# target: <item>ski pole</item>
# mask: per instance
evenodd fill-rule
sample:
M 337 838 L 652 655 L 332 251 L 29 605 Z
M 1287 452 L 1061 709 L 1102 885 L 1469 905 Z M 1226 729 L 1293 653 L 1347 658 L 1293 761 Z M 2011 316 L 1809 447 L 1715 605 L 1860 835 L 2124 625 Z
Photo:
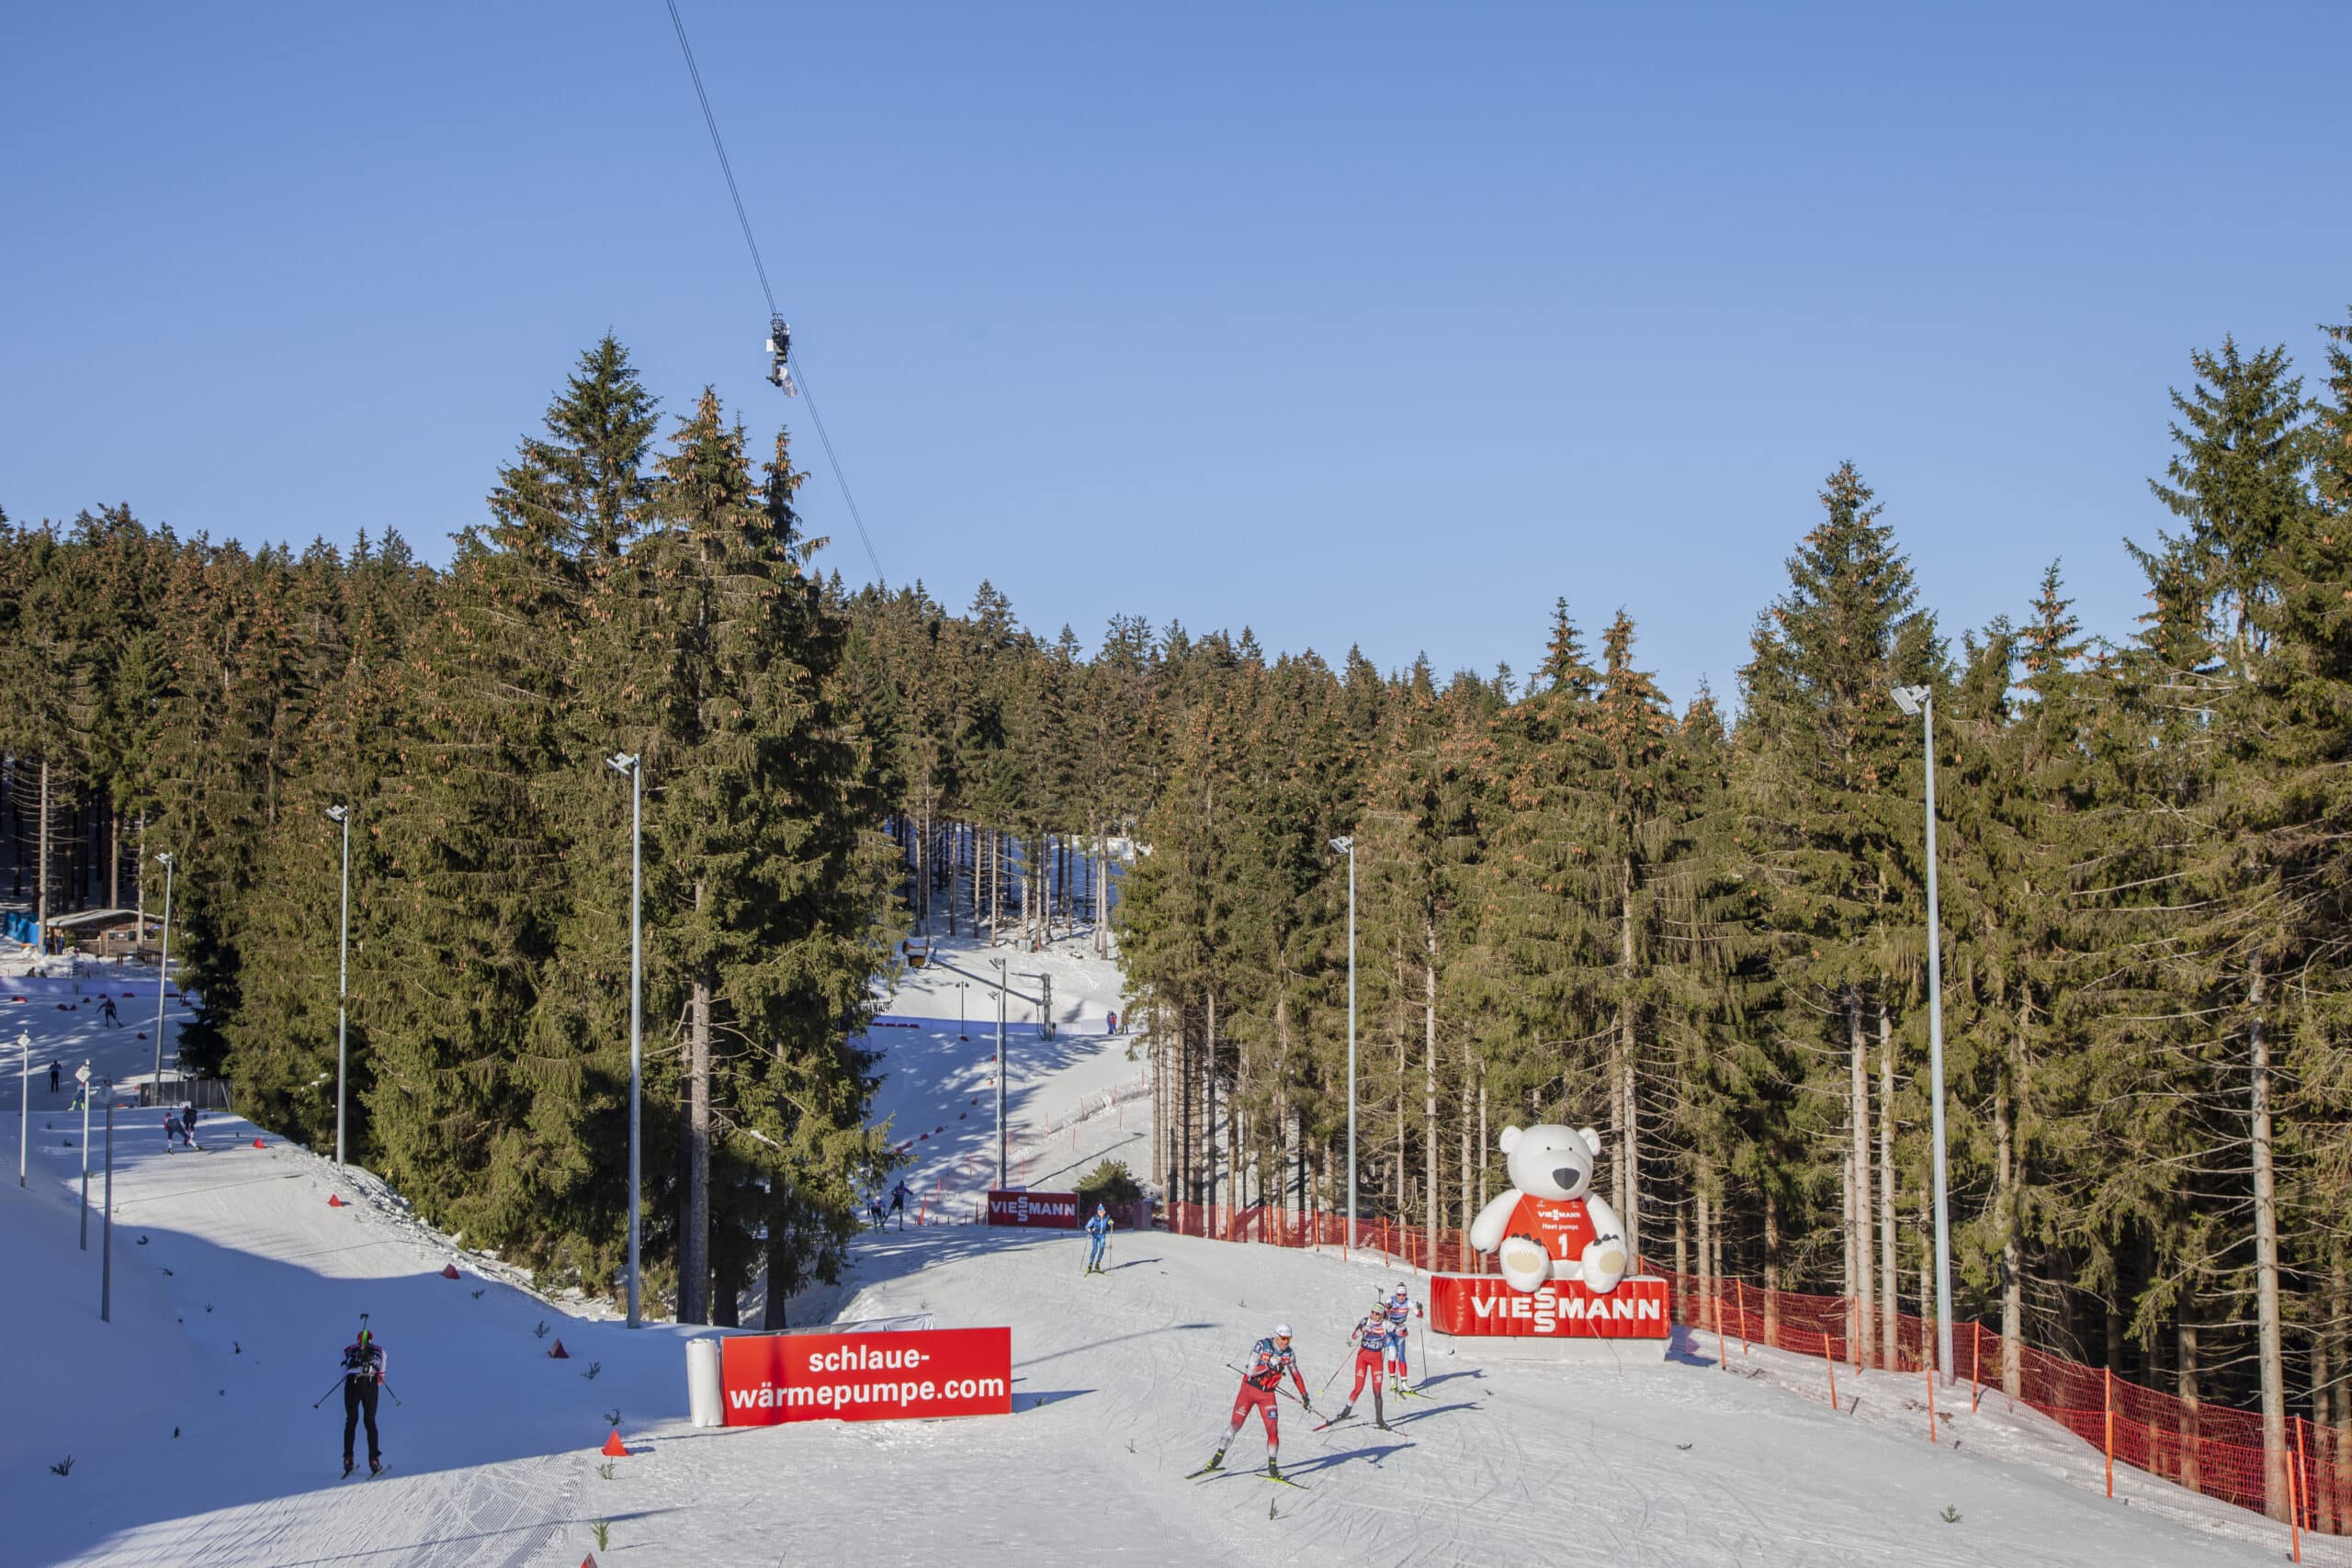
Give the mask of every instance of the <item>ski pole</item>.
M 1348 1363 L 1343 1359 L 1326 1382 L 1317 1391 L 1317 1397 L 1323 1397 Z
M 385 1393 L 391 1397 L 396 1406 L 401 1406 L 404 1404 L 396 1393 L 390 1390 L 388 1382 L 379 1384 L 383 1388 Z
M 323 1403 L 343 1382 L 343 1377 L 339 1375 L 335 1382 L 313 1403 L 313 1409 L 319 1408 Z
M 1295 1393 L 1277 1382 L 1273 1390 L 1277 1394 L 1301 1404 L 1303 1408 L 1312 1408 Z M 1231 1363 L 1226 1363 L 1230 1371 L 1234 1371 L 1247 1382 L 1248 1374 L 1242 1372 L 1240 1369 Z

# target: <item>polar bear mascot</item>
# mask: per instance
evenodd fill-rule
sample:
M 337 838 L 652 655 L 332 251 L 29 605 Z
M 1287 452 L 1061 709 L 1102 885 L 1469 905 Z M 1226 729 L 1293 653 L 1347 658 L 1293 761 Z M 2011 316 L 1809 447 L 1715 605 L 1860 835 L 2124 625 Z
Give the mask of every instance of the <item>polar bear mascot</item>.
M 1577 1280 L 1597 1292 L 1610 1292 L 1626 1274 L 1628 1261 L 1620 1222 L 1606 1201 L 1588 1191 L 1599 1145 L 1595 1132 L 1546 1124 L 1528 1128 L 1506 1127 L 1499 1140 L 1512 1187 L 1486 1204 L 1470 1228 L 1469 1245 L 1481 1254 L 1498 1254 L 1502 1277 L 1515 1290 L 1532 1293 L 1547 1280 Z

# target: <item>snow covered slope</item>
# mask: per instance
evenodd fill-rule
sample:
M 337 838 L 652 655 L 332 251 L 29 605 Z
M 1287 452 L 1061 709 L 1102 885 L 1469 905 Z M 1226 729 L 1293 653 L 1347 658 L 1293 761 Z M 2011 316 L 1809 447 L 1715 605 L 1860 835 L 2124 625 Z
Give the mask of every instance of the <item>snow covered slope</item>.
M 1075 1238 L 949 1225 L 865 1237 L 844 1286 L 795 1303 L 796 1322 L 930 1311 L 944 1325 L 1011 1325 L 1017 1411 L 1002 1418 L 697 1431 L 685 1425 L 681 1332 L 639 1331 L 546 1302 L 464 1258 L 458 1282 L 438 1276 L 450 1252 L 370 1181 L 238 1125 L 209 1123 L 206 1155 L 164 1155 L 153 1112 L 119 1121 L 114 1323 L 96 1323 L 97 1256 L 74 1247 L 78 1122 L 35 1080 L 31 1187 L 0 1186 L 0 1332 L 8 1353 L 0 1452 L 0 1562 L 126 1564 L 486 1563 L 572 1568 L 608 1524 L 601 1564 L 1224 1562 L 2028 1563 L 2256 1564 L 2284 1551 L 2278 1527 L 2136 1474 L 2118 1473 L 2120 1502 L 2104 1500 L 2092 1450 L 2031 1414 L 1958 1410 L 1930 1448 L 1913 1379 L 1839 1379 L 1859 1413 L 1833 1415 L 1817 1393 L 1818 1364 L 1760 1351 L 1716 1367 L 1712 1342 L 1562 1364 L 1479 1358 L 1432 1337 L 1428 1399 L 1404 1401 L 1389 1435 L 1353 1424 L 1317 1435 L 1285 1404 L 1283 1458 L 1306 1492 L 1238 1472 L 1187 1482 L 1223 1429 L 1236 1379 L 1227 1367 L 1279 1316 L 1292 1320 L 1313 1383 L 1340 1365 L 1344 1327 L 1395 1275 L 1365 1261 L 1152 1235 L 1118 1236 L 1107 1275 L 1082 1278 Z M 363 1309 L 390 1350 L 384 1478 L 337 1481 L 340 1416 L 312 1406 Z M 40 1061 L 90 1048 L 127 1070 L 149 1046 L 45 1000 L 0 1011 L 0 1038 L 28 1026 Z M 933 1070 L 947 1031 L 885 1031 L 902 1110 L 941 1105 L 964 1088 Z M 1063 1075 L 1132 1071 L 1100 1038 L 1066 1060 L 1040 1052 L 1029 1087 L 1042 1113 Z M 608 1463 L 594 1453 L 615 1408 L 634 1453 Z M 2306 1540 L 2308 1562 L 2352 1563 L 2341 1542 Z M 1235 1444 L 1236 1467 L 1263 1453 L 1254 1427 Z M 1081 1143 L 1123 1132 L 1098 1115 Z

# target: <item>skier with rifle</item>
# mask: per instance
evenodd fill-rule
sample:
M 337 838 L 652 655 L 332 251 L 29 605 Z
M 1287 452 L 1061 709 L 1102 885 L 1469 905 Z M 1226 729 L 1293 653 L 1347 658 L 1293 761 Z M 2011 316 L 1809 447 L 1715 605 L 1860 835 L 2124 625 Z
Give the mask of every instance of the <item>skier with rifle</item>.
M 1289 1324 L 1278 1323 L 1270 1337 L 1257 1342 L 1241 1371 L 1242 1382 L 1232 1409 L 1229 1427 L 1206 1466 L 1193 1475 L 1197 1476 L 1219 1470 L 1227 1449 L 1253 1409 L 1261 1416 L 1267 1438 L 1266 1477 L 1284 1482 L 1279 1465 L 1279 1423 L 1276 1391 L 1285 1374 L 1294 1382 L 1303 1407 L 1312 1413 L 1311 1400 L 1291 1345 L 1293 1337 Z
M 384 1349 L 375 1339 L 363 1314 L 362 1326 L 355 1341 L 342 1351 L 342 1383 L 345 1415 L 343 1439 L 343 1474 L 345 1478 L 354 1471 L 354 1432 L 364 1413 L 371 1477 L 383 1469 L 377 1421 L 379 1393 L 384 1381 L 387 1358 Z

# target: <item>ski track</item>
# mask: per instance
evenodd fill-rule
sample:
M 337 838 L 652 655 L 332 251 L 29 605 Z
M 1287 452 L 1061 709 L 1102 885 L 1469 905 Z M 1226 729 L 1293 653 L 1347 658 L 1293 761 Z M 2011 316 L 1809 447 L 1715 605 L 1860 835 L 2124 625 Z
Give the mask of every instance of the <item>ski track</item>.
M 1012 1325 L 1015 1414 L 1004 1418 L 699 1431 L 685 1424 L 681 1330 L 626 1331 L 601 1303 L 548 1301 L 495 1261 L 460 1255 L 461 1283 L 436 1277 L 453 1252 L 373 1181 L 218 1117 L 202 1127 L 209 1154 L 164 1156 L 147 1111 L 118 1119 L 114 1325 L 96 1322 L 96 1256 L 74 1246 L 78 1123 L 36 1082 L 32 1189 L 0 1192 L 1 1333 L 12 1346 L 10 1422 L 0 1427 L 0 1557 L 12 1563 L 573 1568 L 608 1521 L 601 1564 L 842 1562 L 1020 1568 L 1050 1562 L 1786 1564 L 2221 1565 L 2275 1562 L 2286 1546 L 2278 1526 L 2128 1471 L 2108 1503 L 2098 1454 L 2040 1416 L 1961 1401 L 1931 1448 L 1915 1378 L 1839 1371 L 1852 1415 L 1827 1408 L 1818 1358 L 1729 1346 L 1729 1376 L 1706 1341 L 1547 1360 L 1416 1335 L 1427 1397 L 1396 1401 L 1388 1435 L 1360 1420 L 1318 1435 L 1295 1403 L 1283 1405 L 1283 1466 L 1311 1490 L 1186 1478 L 1220 1438 L 1236 1383 L 1227 1367 L 1280 1316 L 1295 1322 L 1309 1390 L 1322 1389 L 1369 1289 L 1401 1278 L 1393 1263 L 1149 1234 L 1115 1235 L 1105 1276 L 1082 1276 L 1083 1242 L 1069 1234 L 932 1224 L 863 1237 L 845 1279 L 791 1303 L 802 1324 L 930 1311 L 944 1325 Z M 876 1033 L 888 1058 L 880 1110 L 905 1129 L 953 1128 L 922 1143 L 925 1168 L 939 1172 L 992 1148 L 992 1117 L 967 1116 L 978 1046 L 948 1025 Z M 335 1479 L 339 1408 L 309 1409 L 361 1310 L 374 1312 L 404 1404 L 382 1407 L 387 1474 Z M 1015 1041 L 1015 1118 L 1041 1122 L 1134 1072 L 1127 1037 Z M 1148 1101 L 1065 1127 L 1032 1158 L 1056 1181 L 1110 1152 L 1147 1164 Z M 89 1012 L 28 1006 L 0 1017 L 70 1064 L 88 1047 L 118 1073 L 144 1064 L 135 1030 L 96 1031 Z M 1056 999 L 1098 1009 L 1118 996 L 1114 975 L 1058 953 Z M 633 1453 L 608 1463 L 595 1452 L 614 1406 Z M 2345 1541 L 2306 1537 L 2306 1562 L 2352 1566 Z M 1235 1472 L 1263 1462 L 1254 1423 L 1227 1456 Z M 1317 1401 L 1335 1409 L 1351 1375 L 1342 1371 Z M 0 1115 L 0 1148 L 14 1156 L 15 1115 Z M 540 1323 L 572 1353 L 549 1360 Z

